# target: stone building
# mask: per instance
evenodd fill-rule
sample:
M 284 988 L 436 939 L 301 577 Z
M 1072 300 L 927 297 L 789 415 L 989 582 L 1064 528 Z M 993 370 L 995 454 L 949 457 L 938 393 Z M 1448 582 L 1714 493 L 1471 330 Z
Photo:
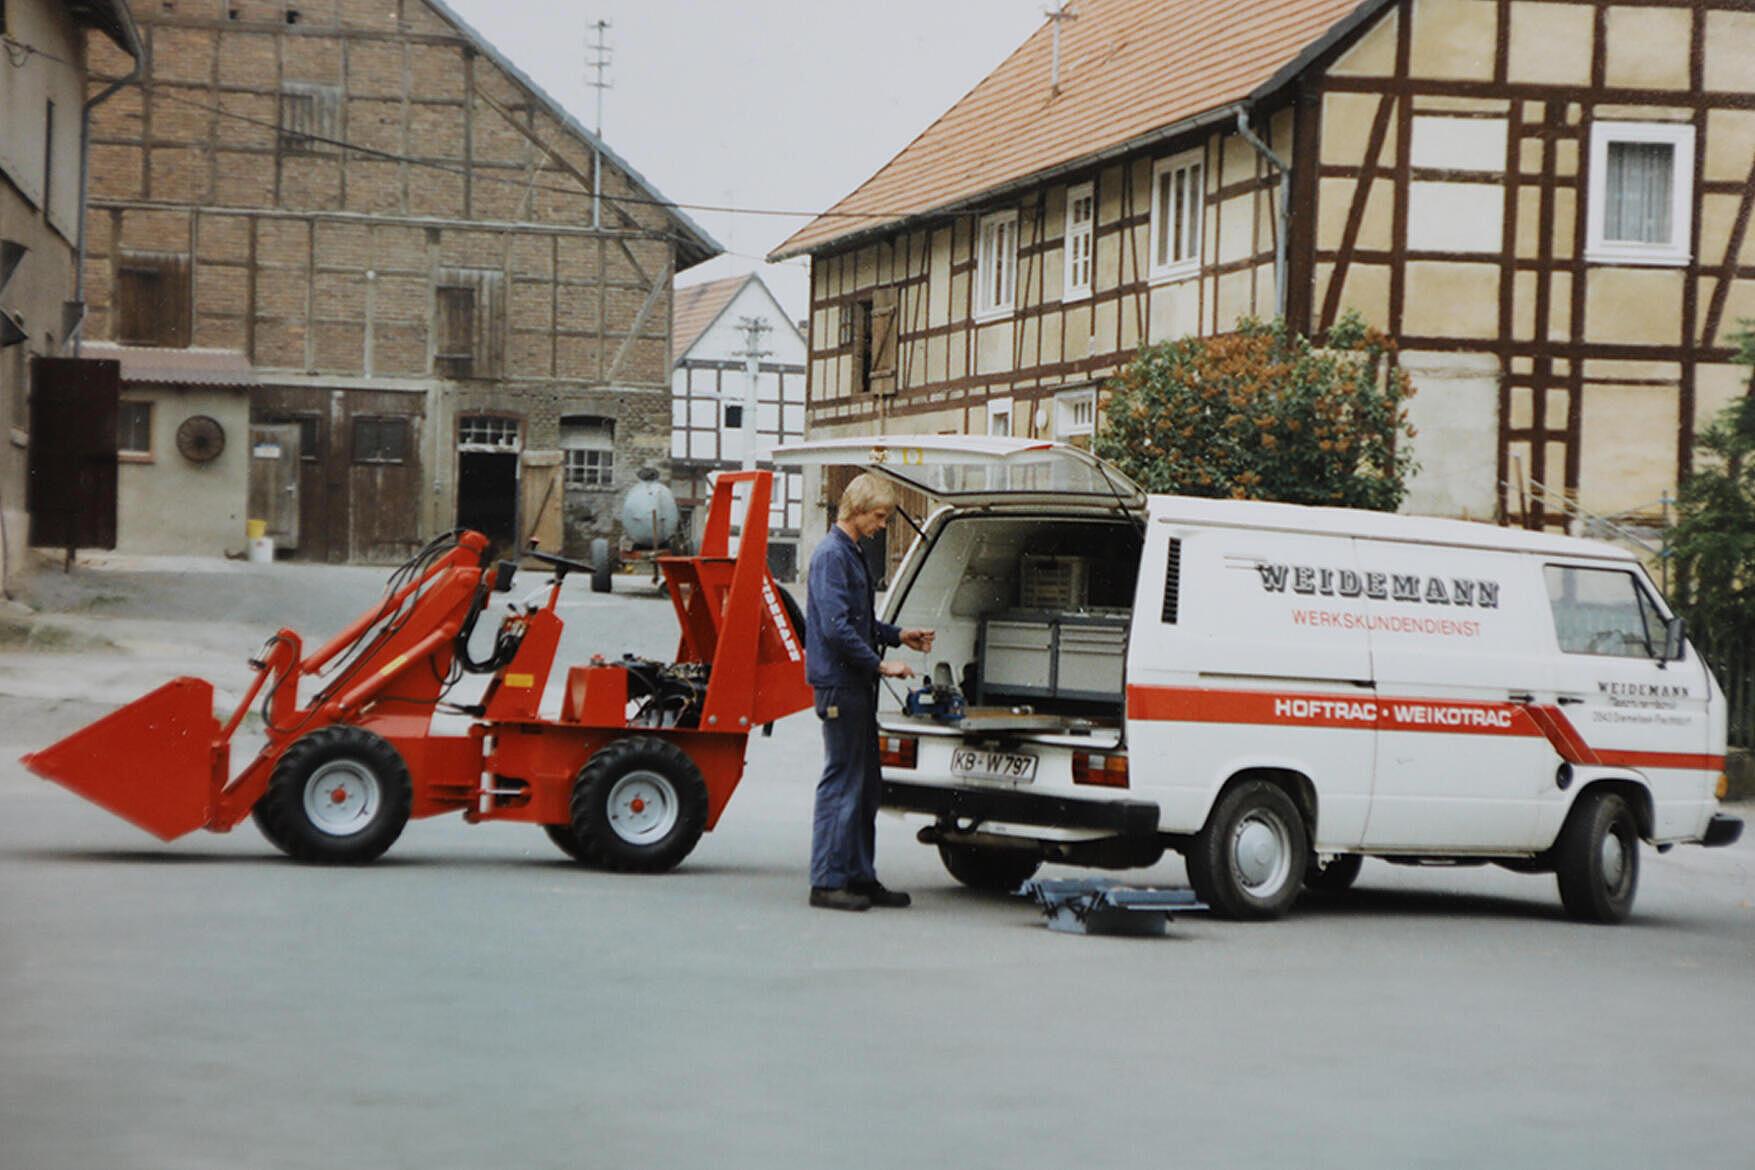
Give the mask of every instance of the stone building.
M 1418 389 L 1411 510 L 1545 526 L 1574 523 L 1584 514 L 1654 520 L 1692 464 L 1695 436 L 1718 408 L 1747 389 L 1747 373 L 1729 362 L 1737 320 L 1754 316 L 1755 14 L 1745 0 L 1211 0 L 1076 0 L 863 185 L 773 254 L 813 258 L 809 427 L 811 435 L 956 431 L 1083 439 L 1101 424 L 1101 386 L 1147 342 L 1231 330 L 1240 316 L 1284 314 L 1295 329 L 1319 334 L 1350 308 L 1395 336 Z
M 480 528 L 507 545 L 533 537 L 577 550 L 614 526 L 619 496 L 643 466 L 668 469 L 672 277 L 720 251 L 711 238 L 439 0 L 162 0 L 139 11 L 149 64 L 141 83 L 101 108 L 93 128 L 87 336 L 124 345 L 240 351 L 255 369 L 250 420 L 298 441 L 296 555 L 312 559 L 399 559 L 431 536 L 459 525 Z
M 81 142 L 82 105 L 86 98 L 86 32 L 102 43 L 111 68 L 121 76 L 131 73 L 142 53 L 137 31 L 124 0 L 8 0 L 0 5 L 0 423 L 6 434 L 0 441 L 0 582 L 8 592 L 19 581 L 30 534 L 26 500 L 30 437 L 29 394 L 34 358 L 62 356 L 77 323 L 76 284 L 80 186 L 84 175 Z

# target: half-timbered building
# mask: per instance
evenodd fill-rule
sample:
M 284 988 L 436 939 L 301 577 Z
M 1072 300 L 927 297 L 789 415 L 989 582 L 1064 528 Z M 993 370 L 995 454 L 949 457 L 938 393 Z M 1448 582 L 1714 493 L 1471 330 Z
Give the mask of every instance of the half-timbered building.
M 297 508 L 259 499 L 252 507 L 302 558 L 398 559 L 432 535 L 459 525 L 485 530 L 505 545 L 532 537 L 577 549 L 614 527 L 620 495 L 646 466 L 669 474 L 671 297 L 674 275 L 720 251 L 711 238 L 440 0 L 166 0 L 139 7 L 149 64 L 141 83 L 98 109 L 93 128 L 87 336 L 124 345 L 242 352 L 257 374 L 250 410 L 256 451 L 299 454 L 288 477 Z
M 676 289 L 675 298 L 675 360 L 672 378 L 672 486 L 692 537 L 699 538 L 711 492 L 710 473 L 743 467 L 749 443 L 759 453 L 804 434 L 806 339 L 758 274 L 748 274 Z M 777 576 L 788 581 L 796 575 L 802 504 L 802 474 L 793 470 L 776 476 L 770 514 L 770 563 Z M 752 322 L 763 327 L 756 339 L 757 373 L 753 393 L 747 368 L 751 337 L 745 327 Z
M 1419 392 L 1412 404 L 1419 469 L 1407 506 L 1414 511 L 1541 525 L 1567 525 L 1583 514 L 1654 520 L 1693 462 L 1696 434 L 1748 381 L 1731 359 L 1738 320 L 1755 316 L 1755 12 L 1742 0 L 1076 0 L 858 189 L 774 252 L 813 258 L 809 424 L 812 437 L 885 431 L 1003 433 L 1080 440 L 1101 425 L 1100 388 L 1144 343 L 1231 330 L 1240 316 L 1285 316 L 1293 328 L 1319 334 L 1350 309 L 1394 335 Z

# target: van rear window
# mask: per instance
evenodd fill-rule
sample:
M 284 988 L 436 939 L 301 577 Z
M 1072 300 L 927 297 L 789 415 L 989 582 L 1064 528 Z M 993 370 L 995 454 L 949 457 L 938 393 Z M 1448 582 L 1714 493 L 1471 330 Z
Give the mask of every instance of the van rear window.
M 1664 619 L 1655 604 L 1631 572 L 1550 565 L 1545 567 L 1547 588 L 1560 648 L 1567 653 L 1618 657 L 1659 658 L 1665 641 Z

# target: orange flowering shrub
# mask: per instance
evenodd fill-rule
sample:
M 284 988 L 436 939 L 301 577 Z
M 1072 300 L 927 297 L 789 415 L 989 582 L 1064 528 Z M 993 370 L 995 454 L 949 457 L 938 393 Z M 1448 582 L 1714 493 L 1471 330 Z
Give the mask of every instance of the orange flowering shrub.
M 1327 348 L 1318 348 L 1280 324 L 1244 319 L 1234 333 L 1208 338 L 1188 338 L 1147 347 L 1112 383 L 1094 451 L 1119 467 L 1149 492 L 1395 510 L 1404 498 L 1406 479 L 1417 469 L 1405 440 L 1415 435 L 1404 406 L 1414 391 L 1406 373 L 1393 365 L 1394 342 L 1350 313 L 1330 331 Z

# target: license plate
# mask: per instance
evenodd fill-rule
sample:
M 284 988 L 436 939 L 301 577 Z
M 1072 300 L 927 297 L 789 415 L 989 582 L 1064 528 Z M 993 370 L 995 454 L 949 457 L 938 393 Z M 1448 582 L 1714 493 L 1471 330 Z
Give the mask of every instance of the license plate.
M 957 749 L 952 752 L 951 771 L 954 776 L 974 779 L 1014 781 L 1027 783 L 1033 781 L 1037 764 L 1037 757 L 1028 754 L 962 749 Z

